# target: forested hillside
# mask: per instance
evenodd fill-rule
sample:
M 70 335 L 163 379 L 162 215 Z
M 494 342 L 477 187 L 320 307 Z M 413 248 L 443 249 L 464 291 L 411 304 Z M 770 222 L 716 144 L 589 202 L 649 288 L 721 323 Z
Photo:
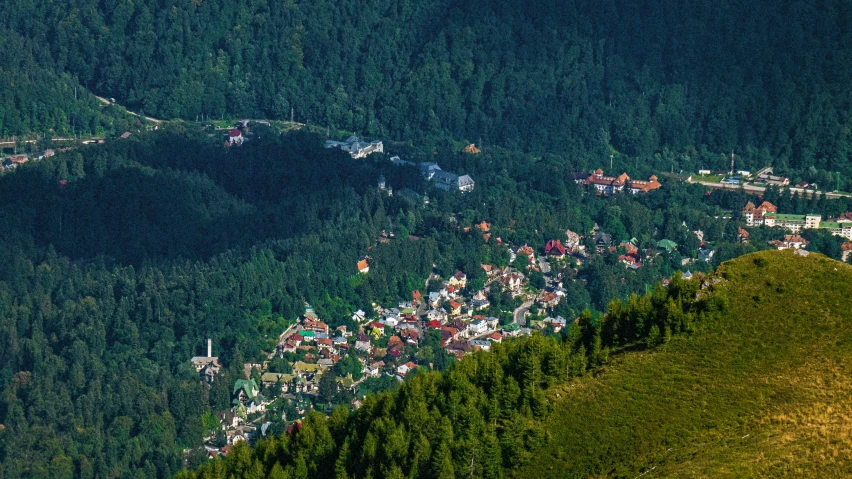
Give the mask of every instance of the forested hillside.
M 3 53 L 3 61 L 0 65 L 0 138 L 9 138 L 34 133 L 46 138 L 101 135 L 120 129 L 127 129 L 138 123 L 113 107 L 104 109 L 90 92 L 79 83 L 73 73 L 57 68 L 45 46 L 38 40 L 27 39 L 12 30 L 0 28 L 0 49 Z
M 852 268 L 820 256 L 800 257 L 789 251 L 747 255 L 722 265 L 717 277 L 706 283 L 676 279 L 668 289 L 660 287 L 653 294 L 611 304 L 608 316 L 593 323 L 582 317 L 560 341 L 536 337 L 513 342 L 465 359 L 451 373 L 418 375 L 397 392 L 368 399 L 358 411 L 337 410 L 328 420 L 316 413 L 284 435 L 259 441 L 253 450 L 240 444 L 226 459 L 208 463 L 195 473 L 178 476 L 197 479 L 246 478 L 555 477 L 634 477 L 652 470 L 658 477 L 775 477 L 793 473 L 799 477 L 841 477 L 849 474 L 849 435 L 844 433 L 849 417 L 848 345 L 850 313 L 842 306 Z M 801 271 L 794 280 L 788 275 L 791 268 Z
M 91 90 L 159 117 L 193 119 L 226 115 L 294 118 L 371 135 L 413 140 L 465 139 L 517 148 L 606 157 L 615 151 L 646 159 L 659 152 L 658 168 L 722 167 L 723 155 L 700 156 L 705 151 L 720 153 L 739 152 L 743 166 L 762 166 L 773 160 L 777 166 L 842 172 L 850 178 L 850 125 L 852 33 L 848 27 L 852 13 L 844 0 L 817 2 L 732 2 L 617 0 L 538 1 L 396 0 L 319 2 L 198 0 L 192 2 L 63 0 L 47 2 L 6 1 L 0 23 L 47 46 L 58 71 L 69 71 Z

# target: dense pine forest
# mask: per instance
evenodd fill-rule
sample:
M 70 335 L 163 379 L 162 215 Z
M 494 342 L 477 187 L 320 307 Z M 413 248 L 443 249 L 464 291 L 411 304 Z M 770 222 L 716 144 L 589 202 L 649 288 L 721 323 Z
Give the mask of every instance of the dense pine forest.
M 728 305 L 697 298 L 699 283 L 681 281 L 679 271 L 707 272 L 726 260 L 763 249 L 786 234 L 781 228 L 753 228 L 747 244 L 739 234 L 745 202 L 772 201 L 781 212 L 836 217 L 852 209 L 852 196 L 833 200 L 769 188 L 761 199 L 741 191 L 710 191 L 673 173 L 726 167 L 734 150 L 740 168 L 771 166 L 792 178 L 852 190 L 852 31 L 852 12 L 843 1 L 779 2 L 602 0 L 545 1 L 395 0 L 347 1 L 199 0 L 5 0 L 0 17 L 0 139 L 38 139 L 37 149 L 50 148 L 50 137 L 106 136 L 104 145 L 81 146 L 0 172 L 0 478 L 269 477 L 499 477 L 529 462 L 528 449 L 547 443 L 536 425 L 553 411 L 544 390 L 606 364 L 610 352 L 654 347 L 706 324 Z M 566 229 L 580 233 L 587 251 L 595 251 L 594 231 L 610 233 L 613 248 L 552 265 L 566 295 L 550 312 L 578 322 L 557 335 L 551 331 L 455 362 L 433 334 L 435 371 L 417 373 L 397 391 L 366 399 L 360 412 L 310 413 L 295 434 L 281 434 L 286 424 L 276 417 L 272 434 L 254 449 L 235 447 L 232 460 L 205 463 L 203 443 L 216 427 L 204 419 L 231 407 L 234 381 L 245 376 L 243 363 L 265 361 L 284 330 L 311 306 L 329 326 L 358 331 L 352 312 L 411 299 L 413 290 L 436 291 L 439 279 L 464 271 L 472 291 L 486 284 L 485 264 L 527 271 L 529 284 L 544 289 L 545 275 L 511 256 L 507 245 L 530 245 L 538 254 L 547 240 L 566 237 Z M 647 194 L 602 196 L 574 182 L 574 174 L 601 167 L 639 179 L 658 173 L 662 187 Z M 337 149 L 326 149 L 320 131 L 349 132 L 385 140 L 388 152 L 355 161 Z M 424 181 L 417 166 L 390 163 L 392 153 L 476 178 L 470 193 L 444 192 Z M 240 118 L 293 119 L 288 132 L 252 121 L 245 145 L 226 148 L 213 124 Z M 224 368 L 212 385 L 201 381 L 188 359 L 201 353 L 208 337 Z M 840 260 L 842 240 L 824 231 L 809 230 L 810 250 Z M 494 290 L 487 298 L 504 326 L 522 300 Z M 148 127 L 117 105 L 102 105 L 95 93 L 138 112 L 173 121 Z M 650 252 L 636 270 L 624 265 L 625 245 Z M 710 244 L 716 256 L 695 262 L 700 247 Z M 459 153 L 471 141 L 483 148 L 479 155 Z M 359 274 L 358 259 L 370 258 L 369 274 Z M 395 193 L 377 187 L 380 176 Z M 475 227 L 487 221 L 489 237 Z M 664 238 L 675 247 L 659 251 Z
M 662 169 L 722 168 L 731 149 L 738 151 L 744 168 L 768 165 L 805 171 L 810 167 L 851 178 L 849 109 L 852 98 L 850 11 L 843 0 L 819 2 L 724 2 L 619 0 L 555 2 L 436 0 L 417 2 L 405 0 L 298 2 L 197 0 L 192 2 L 63 0 L 47 2 L 6 1 L 0 24 L 34 41 L 56 72 L 67 72 L 92 91 L 158 117 L 194 119 L 234 116 L 292 119 L 378 136 L 433 143 L 462 139 L 533 151 L 552 151 L 598 158 L 621 154 L 654 162 Z M 51 122 L 33 122 L 33 126 L 52 128 Z

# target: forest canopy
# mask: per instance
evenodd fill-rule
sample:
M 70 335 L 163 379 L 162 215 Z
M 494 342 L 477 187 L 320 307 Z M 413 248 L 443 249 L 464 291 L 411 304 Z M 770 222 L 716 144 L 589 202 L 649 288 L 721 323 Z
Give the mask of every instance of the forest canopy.
M 572 155 L 641 157 L 663 168 L 721 168 L 732 150 L 738 151 L 742 167 L 761 167 L 769 163 L 804 171 L 810 167 L 851 177 L 850 157 L 850 61 L 852 11 L 843 0 L 820 2 L 731 2 L 615 0 L 534 1 L 402 0 L 318 2 L 141 1 L 76 1 L 32 2 L 6 1 L 0 24 L 42 45 L 56 72 L 68 72 L 94 92 L 161 118 L 201 119 L 229 116 L 293 119 L 396 140 L 436 142 L 461 139 L 531 151 L 559 151 Z

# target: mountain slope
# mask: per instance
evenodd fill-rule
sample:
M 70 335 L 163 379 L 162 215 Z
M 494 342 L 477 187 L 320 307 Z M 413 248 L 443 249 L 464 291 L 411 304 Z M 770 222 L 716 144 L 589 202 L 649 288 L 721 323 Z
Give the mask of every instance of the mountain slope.
M 727 153 L 735 147 L 741 162 L 752 162 L 757 169 L 775 157 L 793 168 L 849 172 L 849 119 L 842 113 L 850 108 L 850 11 L 843 0 L 819 2 L 723 1 L 711 5 L 693 0 L 650 2 L 645 0 L 499 1 L 443 0 L 342 0 L 319 2 L 154 1 L 108 2 L 57 0 L 49 3 L 10 0 L 0 23 L 48 47 L 58 70 L 73 72 L 90 89 L 161 118 L 220 118 L 224 114 L 288 118 L 404 140 L 482 139 L 488 144 L 609 157 L 611 149 L 648 158 L 667 149 L 674 153 L 657 167 L 668 169 L 672 158 L 684 168 L 700 154 L 705 167 L 724 168 L 725 156 L 703 151 Z
M 692 337 L 676 338 L 656 352 L 624 355 L 598 378 L 586 378 L 551 392 L 562 396 L 551 417 L 545 421 L 551 439 L 532 455 L 537 459 L 515 473 L 516 477 L 634 477 L 653 468 L 653 477 L 838 477 L 852 475 L 852 374 L 852 315 L 846 305 L 852 288 L 852 267 L 814 254 L 804 259 L 787 252 L 769 251 L 750 255 L 722 264 L 718 273 L 727 280 L 716 294 L 725 295 L 730 311 Z
M 651 296 L 612 306 L 601 327 L 594 327 L 584 315 L 561 344 L 539 335 L 495 346 L 490 353 L 472 354 L 448 373 L 420 373 L 394 393 L 368 398 L 355 414 L 339 408 L 328 419 L 314 412 L 290 433 L 260 441 L 252 451 L 243 445 L 234 448 L 226 460 L 211 462 L 183 478 L 266 477 L 636 477 L 652 470 L 656 477 L 844 476 L 850 472 L 849 403 L 851 389 L 847 378 L 852 316 L 843 306 L 852 278 L 852 267 L 814 254 L 804 259 L 789 252 L 768 252 L 749 255 L 722 264 L 712 286 L 697 290 L 698 283 L 675 279 L 668 289 L 659 289 Z M 603 341 L 625 321 L 637 330 L 655 330 L 665 309 L 665 324 L 680 324 L 692 334 L 660 338 L 661 347 L 617 355 L 610 364 L 580 378 L 588 357 L 593 365 L 602 358 L 598 340 L 587 341 L 586 334 L 603 330 Z M 653 333 L 634 347 L 656 343 Z
M 0 68 L 0 138 L 9 138 L 36 133 L 40 136 L 64 137 L 102 135 L 130 128 L 139 122 L 114 107 L 103 107 L 70 73 L 58 71 L 42 43 L 22 37 L 13 31 L 0 28 L 0 51 L 4 51 L 4 60 Z

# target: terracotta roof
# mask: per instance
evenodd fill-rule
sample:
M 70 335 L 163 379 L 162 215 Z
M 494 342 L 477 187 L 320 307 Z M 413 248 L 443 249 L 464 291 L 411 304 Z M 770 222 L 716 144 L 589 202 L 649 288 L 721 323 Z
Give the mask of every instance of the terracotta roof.
M 473 143 L 466 146 L 463 151 L 464 153 L 473 154 L 477 154 L 481 153 L 481 150 L 474 145 Z
M 359 261 L 358 260 L 357 267 L 359 271 L 360 271 L 365 269 L 369 267 L 369 265 L 366 259 L 364 259 Z
M 777 210 L 776 206 L 771 203 L 767 201 L 765 201 L 756 209 L 760 209 L 765 212 L 769 212 L 773 213 L 777 212 Z

